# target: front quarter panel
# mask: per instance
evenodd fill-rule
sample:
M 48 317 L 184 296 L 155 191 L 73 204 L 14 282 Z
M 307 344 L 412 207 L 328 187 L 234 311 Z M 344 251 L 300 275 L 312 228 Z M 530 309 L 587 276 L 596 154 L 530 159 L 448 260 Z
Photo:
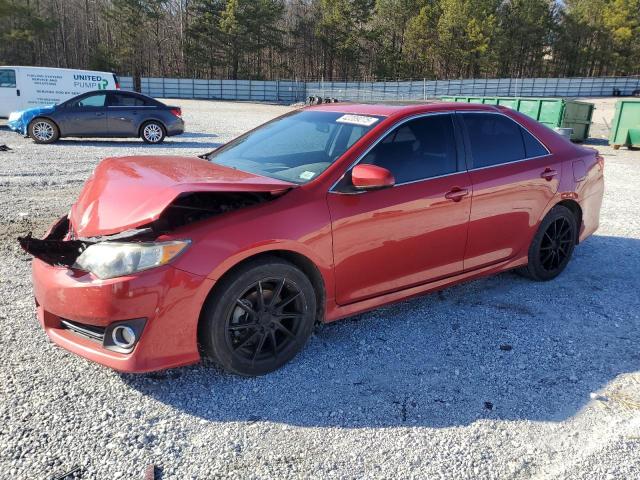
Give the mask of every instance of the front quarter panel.
M 328 296 L 332 297 L 333 287 L 332 274 L 333 262 L 330 219 L 325 198 L 319 195 L 309 198 L 309 193 L 302 186 L 274 200 L 189 225 L 181 228 L 163 237 L 167 239 L 189 238 L 192 242 L 191 248 L 174 263 L 176 268 L 217 280 L 236 264 L 252 256 L 270 251 L 285 250 L 303 255 L 313 262 L 322 274 Z

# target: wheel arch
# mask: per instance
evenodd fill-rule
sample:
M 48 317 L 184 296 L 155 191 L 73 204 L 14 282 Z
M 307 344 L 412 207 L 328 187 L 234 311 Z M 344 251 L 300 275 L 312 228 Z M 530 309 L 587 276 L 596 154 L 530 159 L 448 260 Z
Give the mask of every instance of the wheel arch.
M 165 136 L 166 136 L 168 131 L 167 127 L 163 121 L 155 117 L 151 117 L 153 118 L 146 118 L 142 120 L 138 127 L 138 137 L 142 138 L 142 130 L 147 123 L 151 122 L 155 122 L 159 124 L 164 131 Z
M 580 243 L 579 242 L 580 231 L 582 226 L 582 220 L 583 214 L 582 209 L 578 202 L 574 200 L 570 199 L 565 199 L 555 204 L 563 206 L 571 211 L 576 219 L 576 222 L 578 230 L 576 237 L 576 244 Z
M 29 133 L 29 129 L 32 123 L 38 120 L 42 119 L 50 121 L 55 125 L 58 130 L 59 137 L 63 137 L 63 133 L 59 123 L 51 117 L 46 115 L 38 115 L 31 119 L 27 125 L 27 134 Z
M 325 281 L 319 268 L 309 257 L 293 250 L 278 249 L 259 252 L 242 259 L 231 266 L 218 278 L 206 297 L 205 302 L 202 304 L 198 321 L 198 337 L 201 333 L 201 327 L 204 321 L 203 314 L 207 301 L 224 284 L 224 280 L 248 263 L 261 259 L 273 257 L 285 260 L 297 267 L 308 277 L 314 289 L 316 296 L 316 321 L 323 324 L 326 307 L 326 298 L 327 298 Z

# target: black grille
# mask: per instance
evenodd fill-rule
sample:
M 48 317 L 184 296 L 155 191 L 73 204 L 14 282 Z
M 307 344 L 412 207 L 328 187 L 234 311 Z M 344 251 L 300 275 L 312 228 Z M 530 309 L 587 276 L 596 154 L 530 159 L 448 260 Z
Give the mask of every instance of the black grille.
M 101 327 L 84 324 L 79 323 L 64 319 L 62 319 L 61 324 L 63 328 L 70 330 L 77 334 L 98 342 L 102 343 L 104 338 L 105 332 L 105 328 Z

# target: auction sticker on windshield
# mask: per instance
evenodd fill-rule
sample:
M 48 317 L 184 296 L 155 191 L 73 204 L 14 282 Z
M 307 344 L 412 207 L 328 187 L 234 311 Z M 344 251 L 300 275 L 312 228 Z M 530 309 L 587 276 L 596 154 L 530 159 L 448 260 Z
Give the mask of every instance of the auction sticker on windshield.
M 346 114 L 336 119 L 336 123 L 344 123 L 357 125 L 364 126 L 371 126 L 380 119 L 374 117 L 358 115 L 350 114 Z

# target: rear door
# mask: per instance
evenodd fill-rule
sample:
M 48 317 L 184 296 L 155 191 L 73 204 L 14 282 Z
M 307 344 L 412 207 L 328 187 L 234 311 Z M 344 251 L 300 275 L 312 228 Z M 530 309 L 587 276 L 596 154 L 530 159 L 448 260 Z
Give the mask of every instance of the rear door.
M 529 132 L 508 116 L 497 112 L 465 112 L 458 114 L 466 131 L 467 149 L 470 153 L 470 171 L 473 193 L 468 242 L 464 262 L 465 271 L 506 260 L 527 249 L 543 211 L 558 189 L 561 166 L 557 158 Z
M 135 95 L 122 92 L 110 93 L 108 97 L 107 115 L 108 129 L 111 136 L 121 136 L 134 137 L 138 136 L 138 128 L 145 113 L 154 107 L 147 106 L 144 99 Z
M 107 93 L 91 93 L 65 103 L 64 106 L 56 110 L 56 120 L 59 124 L 63 135 L 68 136 L 108 136 L 106 107 Z
M 461 144 L 456 141 L 452 114 L 429 114 L 403 123 L 389 133 L 363 157 L 360 163 L 377 165 L 386 168 L 395 176 L 396 186 L 375 191 L 355 192 L 351 185 L 349 171 L 327 196 L 332 221 L 337 303 L 345 304 L 453 275 L 462 271 L 471 201 L 471 185 L 469 175 L 465 168 Z
M 16 73 L 15 69 L 5 68 L 0 68 L 0 117 L 8 117 L 11 112 L 19 110 L 20 104 L 20 98 L 16 80 Z

